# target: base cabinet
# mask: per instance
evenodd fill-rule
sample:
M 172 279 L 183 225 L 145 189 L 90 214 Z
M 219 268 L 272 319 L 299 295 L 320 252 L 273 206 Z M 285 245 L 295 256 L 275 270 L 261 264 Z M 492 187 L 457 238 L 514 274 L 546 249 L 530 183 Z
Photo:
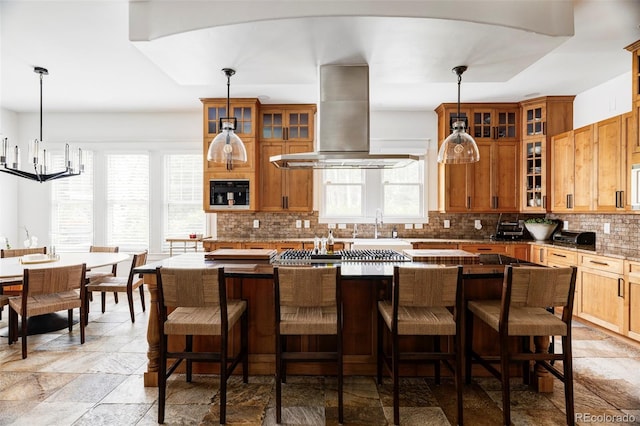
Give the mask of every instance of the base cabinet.
M 623 274 L 624 264 L 623 260 L 593 255 L 579 254 L 578 282 L 580 298 L 577 315 L 582 318 L 615 332 L 623 334 L 624 279 Z
M 626 261 L 625 268 L 624 311 L 624 334 L 630 338 L 640 342 L 640 262 L 632 261 Z

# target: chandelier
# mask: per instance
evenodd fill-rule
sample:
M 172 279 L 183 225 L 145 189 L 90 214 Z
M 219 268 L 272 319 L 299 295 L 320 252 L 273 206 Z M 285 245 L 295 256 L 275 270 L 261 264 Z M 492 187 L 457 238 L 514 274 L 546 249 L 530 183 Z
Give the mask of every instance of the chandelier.
M 70 154 L 69 145 L 65 144 L 64 163 L 64 169 L 57 171 L 52 171 L 48 170 L 48 154 L 46 149 L 40 150 L 40 145 L 43 141 L 43 105 L 42 98 L 43 76 L 48 74 L 48 69 L 36 66 L 33 71 L 40 76 L 40 138 L 35 140 L 29 145 L 28 161 L 33 168 L 33 171 L 21 170 L 20 155 L 20 151 L 17 145 L 14 147 L 11 162 L 8 159 L 9 152 L 8 139 L 4 137 L 0 151 L 0 171 L 24 178 L 40 182 L 40 183 L 71 176 L 76 176 L 84 171 L 84 167 L 82 154 L 82 150 L 78 148 L 77 158 Z

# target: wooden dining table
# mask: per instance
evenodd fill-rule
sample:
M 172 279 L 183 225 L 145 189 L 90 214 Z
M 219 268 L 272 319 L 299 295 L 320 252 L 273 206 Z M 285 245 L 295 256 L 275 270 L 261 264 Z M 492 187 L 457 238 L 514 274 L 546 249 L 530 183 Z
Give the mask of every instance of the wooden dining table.
M 116 264 L 129 259 L 129 255 L 125 253 L 87 252 L 75 252 L 73 253 L 59 253 L 56 258 L 51 259 L 47 261 L 36 263 L 22 263 L 22 257 L 18 257 L 0 258 L 0 286 L 3 282 L 7 285 L 14 285 L 22 279 L 25 269 L 38 269 L 56 267 L 60 267 L 85 263 L 87 270 Z M 10 282 L 8 280 L 15 280 Z
M 0 294 L 2 294 L 2 287 L 19 285 L 21 283 L 25 269 L 37 269 L 75 265 L 84 263 L 87 270 L 97 268 L 113 265 L 125 261 L 129 259 L 129 255 L 125 253 L 91 252 L 78 252 L 74 253 L 59 253 L 56 257 L 35 263 L 23 263 L 21 257 L 0 258 Z M 54 313 L 34 317 L 29 319 L 28 334 L 38 334 L 61 329 L 67 326 L 67 316 Z

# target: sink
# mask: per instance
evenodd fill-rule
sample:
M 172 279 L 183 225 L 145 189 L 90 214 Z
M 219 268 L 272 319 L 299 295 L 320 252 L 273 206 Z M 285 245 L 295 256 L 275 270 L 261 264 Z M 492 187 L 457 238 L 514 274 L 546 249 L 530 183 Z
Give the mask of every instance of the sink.
M 350 246 L 352 250 L 375 249 L 384 249 L 395 250 L 401 253 L 405 250 L 408 250 L 413 248 L 411 243 L 401 239 L 393 238 L 363 239 L 355 239 L 351 240 L 351 246 Z

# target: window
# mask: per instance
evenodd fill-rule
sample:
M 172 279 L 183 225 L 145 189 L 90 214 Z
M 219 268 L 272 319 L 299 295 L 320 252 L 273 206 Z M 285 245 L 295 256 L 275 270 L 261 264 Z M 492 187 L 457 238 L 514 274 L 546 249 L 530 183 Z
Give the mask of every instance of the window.
M 93 205 L 93 186 L 94 178 L 93 153 L 89 151 L 83 151 L 83 159 L 85 166 L 84 172 L 77 176 L 56 180 L 51 183 L 51 244 L 56 247 L 56 251 L 76 251 L 80 249 L 88 250 L 93 242 L 93 228 L 94 224 Z M 64 166 L 64 154 L 53 152 L 51 156 L 52 170 L 62 170 Z
M 202 203 L 203 189 L 203 171 L 201 154 L 169 154 L 164 156 L 165 162 L 165 195 L 164 234 L 165 238 L 174 236 L 183 237 L 193 233 L 204 233 L 205 227 L 205 216 Z M 168 244 L 163 242 L 163 251 L 168 249 Z
M 426 218 L 424 174 L 425 161 L 421 160 L 412 163 L 405 167 L 394 169 L 326 169 L 322 171 L 322 195 L 320 211 L 320 222 L 374 222 L 376 209 L 381 208 L 386 222 L 423 222 Z
M 107 201 L 106 228 L 106 238 L 108 246 L 119 246 L 121 251 L 135 251 L 147 249 L 149 245 L 149 156 L 145 154 L 126 153 L 128 154 L 106 154 L 106 197 Z

